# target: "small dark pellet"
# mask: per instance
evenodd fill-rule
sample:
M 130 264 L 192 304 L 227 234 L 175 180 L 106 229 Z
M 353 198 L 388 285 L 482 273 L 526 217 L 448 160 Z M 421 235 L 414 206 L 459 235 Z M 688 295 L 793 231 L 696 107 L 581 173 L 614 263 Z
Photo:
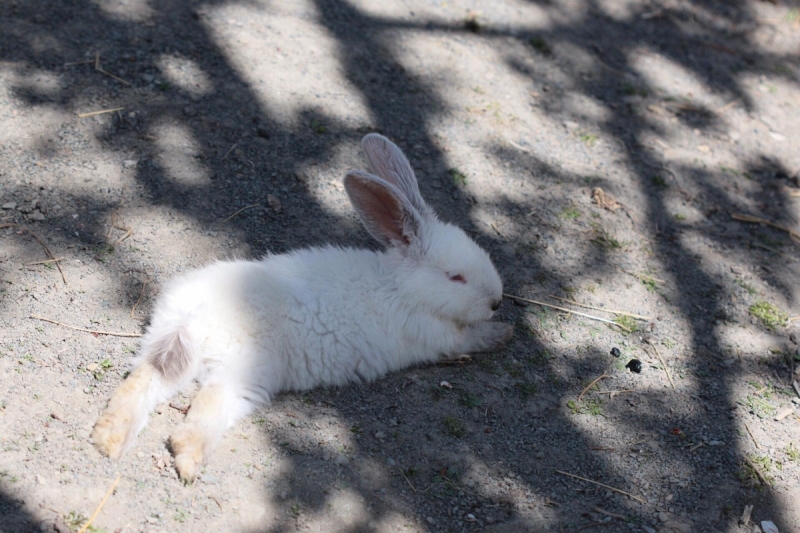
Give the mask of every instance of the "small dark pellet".
M 632 372 L 636 373 L 640 373 L 642 369 L 642 362 L 637 359 L 632 359 L 626 364 L 626 368 L 630 369 Z
M 617 347 L 613 347 L 610 352 L 611 355 L 618 358 L 621 356 L 621 352 L 620 351 Z

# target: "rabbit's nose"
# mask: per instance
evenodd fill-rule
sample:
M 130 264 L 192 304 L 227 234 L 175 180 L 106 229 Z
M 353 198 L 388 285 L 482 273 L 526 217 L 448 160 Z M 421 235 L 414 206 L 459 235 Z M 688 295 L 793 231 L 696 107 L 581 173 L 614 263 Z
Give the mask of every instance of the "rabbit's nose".
M 501 305 L 503 300 L 499 299 L 495 301 L 494 301 L 491 307 L 492 311 L 497 311 Z

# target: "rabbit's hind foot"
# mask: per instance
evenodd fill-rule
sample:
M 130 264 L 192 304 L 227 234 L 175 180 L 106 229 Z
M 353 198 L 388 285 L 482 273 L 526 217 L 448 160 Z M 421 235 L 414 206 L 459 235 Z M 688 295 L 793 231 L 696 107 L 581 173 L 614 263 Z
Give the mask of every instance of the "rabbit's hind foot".
M 136 435 L 141 420 L 147 416 L 147 408 L 144 404 L 144 398 L 147 392 L 154 373 L 153 367 L 146 363 L 140 366 L 126 378 L 111 398 L 107 408 L 97 420 L 91 436 L 94 445 L 102 454 L 117 460 L 122 454 Z
M 176 469 L 181 480 L 185 483 L 192 483 L 196 477 L 200 466 L 207 458 L 211 450 L 222 435 L 235 421 L 248 413 L 251 407 L 250 403 L 233 392 L 232 388 L 220 384 L 204 385 L 193 399 L 185 420 L 170 438 L 170 444 L 174 457 Z

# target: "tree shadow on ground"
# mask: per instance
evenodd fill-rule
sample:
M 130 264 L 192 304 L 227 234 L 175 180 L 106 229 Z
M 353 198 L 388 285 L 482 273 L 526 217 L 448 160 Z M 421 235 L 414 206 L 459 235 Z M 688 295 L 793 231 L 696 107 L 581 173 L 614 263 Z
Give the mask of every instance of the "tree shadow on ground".
M 469 199 L 433 188 L 424 178 L 447 175 L 447 158 L 431 134 L 431 121 L 449 111 L 442 90 L 411 74 L 394 48 L 400 31 L 454 34 L 495 47 L 513 70 L 528 78 L 543 96 L 536 102 L 543 115 L 570 119 L 563 104 L 564 88 L 545 81 L 555 68 L 565 71 L 572 88 L 613 110 L 608 119 L 591 125 L 620 147 L 624 165 L 639 183 L 646 218 L 631 228 L 651 236 L 658 269 L 671 276 L 670 302 L 691 327 L 688 368 L 698 375 L 695 410 L 678 418 L 664 415 L 671 407 L 662 395 L 647 393 L 608 408 L 613 418 L 636 432 L 666 439 L 664 481 L 679 473 L 692 484 L 674 484 L 673 497 L 685 507 L 706 498 L 709 507 L 688 517 L 703 528 L 728 523 L 730 510 L 755 501 L 779 524 L 784 513 L 772 495 L 743 489 L 734 476 L 741 468 L 741 451 L 731 446 L 710 469 L 682 452 L 681 442 L 666 433 L 675 426 L 737 442 L 737 429 L 729 415 L 736 402 L 729 385 L 740 370 L 739 366 L 718 367 L 728 348 L 715 332 L 715 322 L 727 317 L 720 274 L 709 268 L 685 239 L 696 235 L 755 266 L 769 266 L 772 257 L 750 245 L 756 231 L 729 225 L 728 215 L 763 202 L 772 220 L 792 220 L 786 204 L 774 202 L 774 180 L 790 174 L 777 160 L 739 161 L 755 179 L 751 202 L 742 206 L 728 189 L 726 174 L 694 166 L 676 168 L 647 145 L 660 126 L 642 109 L 655 90 L 630 61 L 634 50 L 649 49 L 696 76 L 716 93 L 751 110 L 754 106 L 738 81 L 744 71 L 755 75 L 795 58 L 770 55 L 733 42 L 736 26 L 747 24 L 746 2 L 695 2 L 682 8 L 654 7 L 623 20 L 609 16 L 603 6 L 590 1 L 584 15 L 545 30 L 527 28 L 523 20 L 512 32 L 487 25 L 475 34 L 460 21 L 413 23 L 370 15 L 345 1 L 317 0 L 318 23 L 337 42 L 339 65 L 368 108 L 372 121 L 353 127 L 312 106 L 301 111 L 295 124 L 280 121 L 270 113 L 207 28 L 208 8 L 226 3 L 156 2 L 147 24 L 111 17 L 91 2 L 32 2 L 3 4 L 1 30 L 26 44 L 2 44 L 2 61 L 15 64 L 19 79 L 30 80 L 48 73 L 59 78 L 58 88 L 42 83 L 19 83 L 15 96 L 30 107 L 42 106 L 75 112 L 91 103 L 99 108 L 118 101 L 127 111 L 96 118 L 93 132 L 101 148 L 122 160 L 135 153 L 137 191 L 147 206 L 165 206 L 210 227 L 247 204 L 269 205 L 268 195 L 281 191 L 282 217 L 262 206 L 230 221 L 255 255 L 326 242 L 330 226 L 342 226 L 345 243 L 366 244 L 363 231 L 318 203 L 308 167 L 331 162 L 346 145 L 355 145 L 366 130 L 379 130 L 396 139 L 420 171 L 423 193 L 440 212 L 472 232 L 497 258 L 511 291 L 530 285 L 529 273 L 547 270 L 534 249 L 516 253 L 473 220 Z M 330 459 L 304 445 L 288 451 L 294 474 L 283 481 L 289 498 L 309 513 L 323 513 L 330 500 L 320 486 L 334 486 L 343 479 L 369 504 L 370 515 L 349 530 L 370 530 L 393 512 L 433 518 L 430 530 L 468 528 L 457 513 L 480 509 L 494 521 L 523 527 L 560 523 L 576 526 L 575 513 L 599 505 L 642 521 L 655 513 L 582 484 L 583 500 L 572 500 L 572 480 L 554 475 L 552 465 L 574 472 L 589 472 L 613 485 L 629 486 L 630 479 L 601 454 L 578 451 L 598 444 L 573 423 L 564 405 L 568 386 L 604 371 L 606 347 L 596 347 L 569 376 L 558 375 L 547 353 L 559 351 L 549 340 L 519 332 L 507 354 L 485 358 L 472 367 L 438 367 L 410 373 L 427 375 L 398 390 L 395 377 L 342 391 L 314 391 L 308 395 L 318 408 L 333 403 L 344 425 L 364 424 L 356 451 L 378 475 L 392 476 L 388 493 L 358 465 L 343 471 L 325 469 Z M 186 132 L 209 179 L 188 185 L 175 180 L 153 134 L 163 124 Z M 113 199 L 61 191 L 88 214 L 78 229 L 65 220 L 63 235 L 47 230 L 62 245 L 94 246 L 101 242 L 105 223 L 117 204 Z M 480 148 L 490 157 L 510 162 L 535 180 L 556 175 L 563 196 L 582 194 L 587 177 L 559 169 L 536 157 L 489 143 Z M 576 280 L 611 274 L 619 255 L 603 246 L 590 246 L 583 264 L 544 274 L 539 285 L 554 292 Z M 164 54 L 192 60 L 219 87 L 198 97 L 164 82 L 158 60 Z M 709 106 L 681 104 L 673 115 L 683 125 L 706 132 L 721 131 L 723 119 Z M 512 495 L 524 490 L 563 503 L 559 508 L 536 507 L 540 522 L 520 516 Z M 510 198 L 495 201 L 492 207 L 516 220 L 521 212 L 547 212 L 552 198 L 542 196 L 524 204 Z M 677 224 L 667 194 L 709 214 L 704 222 Z M 368 439 L 395 418 L 433 428 L 386 439 Z M 791 273 L 772 270 L 769 280 L 793 302 Z M 499 376 L 498 390 L 468 391 L 475 374 Z M 467 485 L 473 472 L 487 472 L 504 480 L 506 486 Z M 93 50 L 116 75 L 133 83 L 131 88 L 92 69 Z M 442 416 L 420 421 L 416 404 L 440 401 Z M 575 49 L 598 63 L 588 78 L 571 59 Z M 34 159 L 57 162 L 60 149 L 43 141 Z M 464 388 L 436 397 L 437 384 L 445 379 Z M 653 181 L 654 175 L 677 176 L 666 193 Z M 465 424 L 464 434 L 441 424 L 448 416 Z M 559 225 L 542 214 L 545 233 L 557 236 Z M 520 322 L 524 311 L 506 307 L 502 316 Z M 284 400 L 311 417 L 314 411 L 290 396 Z M 289 516 L 270 529 L 283 532 L 294 526 Z M 560 3 L 543 2 L 547 10 L 567 9 Z M 270 435 L 276 441 L 297 437 L 293 433 Z M 600 177 L 611 187 L 623 187 L 613 179 Z M 708 55 L 695 53 L 697 45 L 707 46 Z

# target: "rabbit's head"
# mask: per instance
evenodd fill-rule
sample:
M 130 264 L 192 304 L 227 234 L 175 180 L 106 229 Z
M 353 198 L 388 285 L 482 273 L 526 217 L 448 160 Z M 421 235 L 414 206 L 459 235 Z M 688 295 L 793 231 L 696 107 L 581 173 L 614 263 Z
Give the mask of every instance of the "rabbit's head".
M 440 221 L 434 212 L 422 199 L 412 167 L 399 148 L 385 137 L 377 134 L 368 134 L 363 141 L 363 147 L 374 175 L 360 171 L 349 171 L 344 181 L 346 191 L 363 224 L 373 237 L 389 248 L 388 256 L 393 263 L 399 295 L 410 304 L 427 310 L 442 318 L 464 325 L 490 319 L 502 301 L 502 282 L 487 253 L 459 228 Z

